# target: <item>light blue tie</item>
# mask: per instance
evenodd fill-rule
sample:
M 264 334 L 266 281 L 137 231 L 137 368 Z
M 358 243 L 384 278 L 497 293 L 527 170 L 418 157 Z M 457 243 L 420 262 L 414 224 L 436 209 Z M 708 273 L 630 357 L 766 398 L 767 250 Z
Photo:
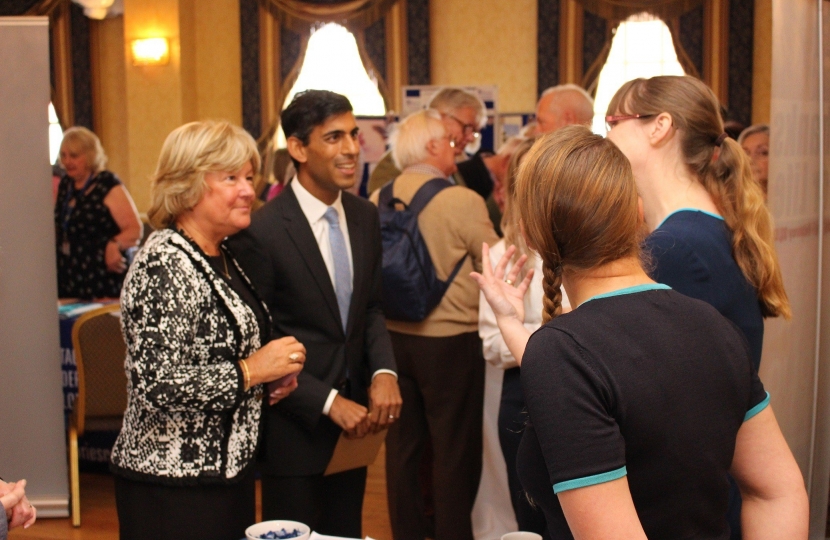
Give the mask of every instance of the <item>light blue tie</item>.
M 352 278 L 347 249 L 343 233 L 341 229 L 337 210 L 333 207 L 328 207 L 324 216 L 329 225 L 329 237 L 335 272 L 335 291 L 344 331 L 346 331 L 350 303 L 352 292 Z

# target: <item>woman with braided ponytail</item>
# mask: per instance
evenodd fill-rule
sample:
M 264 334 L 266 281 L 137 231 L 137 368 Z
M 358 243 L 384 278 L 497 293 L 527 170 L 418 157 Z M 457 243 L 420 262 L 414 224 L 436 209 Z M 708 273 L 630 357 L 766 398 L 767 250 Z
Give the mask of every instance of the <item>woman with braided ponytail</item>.
M 808 504 L 801 474 L 779 428 L 745 342 L 738 329 L 706 303 L 681 294 L 649 278 L 642 264 L 643 214 L 629 161 L 612 142 L 574 125 L 537 140 L 520 168 L 515 191 L 527 243 L 543 260 L 547 323 L 532 335 L 523 325 L 524 309 L 522 298 L 532 279 L 532 269 L 514 286 L 525 261 L 523 257 L 507 272 L 509 252 L 493 269 L 486 263 L 481 274 L 472 274 L 492 308 L 507 345 L 521 364 L 521 380 L 530 418 L 519 449 L 518 468 L 522 486 L 545 514 L 548 538 L 729 538 L 730 530 L 725 517 L 728 493 L 727 472 L 733 474 L 745 495 L 742 519 L 746 538 L 807 538 Z M 562 286 L 575 309 L 560 317 Z
M 643 205 L 648 236 L 644 245 L 653 262 L 651 277 L 681 293 L 707 302 L 738 326 L 748 341 L 755 370 L 760 366 L 764 329 L 763 317 L 790 317 L 791 313 L 773 243 L 773 227 L 763 191 L 753 177 L 751 161 L 738 142 L 726 136 L 717 98 L 705 84 L 692 77 L 665 76 L 629 81 L 619 89 L 610 103 L 606 120 L 609 129 L 608 136 L 630 160 Z M 732 481 L 729 508 L 729 518 L 733 540 L 740 540 L 740 493 Z

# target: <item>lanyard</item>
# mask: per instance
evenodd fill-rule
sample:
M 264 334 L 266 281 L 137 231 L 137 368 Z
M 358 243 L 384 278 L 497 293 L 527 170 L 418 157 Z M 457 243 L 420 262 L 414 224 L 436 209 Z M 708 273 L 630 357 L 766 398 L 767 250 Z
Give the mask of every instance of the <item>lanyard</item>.
M 90 185 L 94 178 L 93 174 L 90 175 L 80 190 L 76 190 L 74 180 L 71 181 L 62 208 L 62 228 L 65 234 L 67 232 L 70 218 L 75 207 L 70 207 L 70 203 L 72 199 L 76 198 L 76 193 L 84 194 Z M 77 208 L 77 200 L 75 206 Z

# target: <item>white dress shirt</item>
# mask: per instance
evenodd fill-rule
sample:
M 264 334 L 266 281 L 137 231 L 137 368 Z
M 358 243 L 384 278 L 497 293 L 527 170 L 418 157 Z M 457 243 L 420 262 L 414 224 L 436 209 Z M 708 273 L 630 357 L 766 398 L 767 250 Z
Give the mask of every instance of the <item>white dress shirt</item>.
M 309 223 L 328 271 L 333 287 L 335 286 L 335 268 L 329 235 L 330 227 L 324 216 L 329 206 L 318 199 L 304 188 L 295 178 L 290 184 L 302 210 Z M 337 200 L 331 205 L 337 212 L 341 230 L 343 234 L 349 261 L 350 271 L 353 282 L 354 270 L 353 257 L 350 242 L 350 238 L 345 213 L 342 204 L 342 193 L 338 192 Z
M 308 221 L 319 248 L 333 286 L 335 286 L 335 269 L 329 234 L 330 226 L 324 216 L 329 206 L 315 197 L 302 186 L 295 176 L 292 180 L 289 187 L 293 190 L 302 211 Z M 337 198 L 331 206 L 336 209 L 341 230 L 343 234 L 349 261 L 352 279 L 354 282 L 354 265 L 347 222 L 342 202 L 342 193 L 338 192 Z M 332 404 L 338 393 L 336 389 L 332 389 L 323 407 L 323 414 L 328 415 Z M 397 374 L 392 370 L 380 369 L 374 373 L 372 379 L 380 373 L 386 373 L 391 374 L 397 378 Z

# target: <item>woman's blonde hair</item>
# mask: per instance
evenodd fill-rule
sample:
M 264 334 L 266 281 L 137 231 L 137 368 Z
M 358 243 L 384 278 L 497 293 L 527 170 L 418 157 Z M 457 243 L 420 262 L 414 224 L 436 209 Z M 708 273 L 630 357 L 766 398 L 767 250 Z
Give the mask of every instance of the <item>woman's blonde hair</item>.
M 84 153 L 87 158 L 87 164 L 90 168 L 94 176 L 106 169 L 107 157 L 99 139 L 93 132 L 86 128 L 81 126 L 73 126 L 64 131 L 60 148 Z
M 521 214 L 517 207 L 516 194 L 516 178 L 523 159 L 534 143 L 536 139 L 525 139 L 516 146 L 510 158 L 504 180 L 504 209 L 501 221 L 501 228 L 504 234 L 506 246 L 514 245 L 517 249 L 513 258 L 514 262 L 523 255 L 536 256 L 528 247 L 522 235 L 519 221 Z
M 674 127 L 680 132 L 682 157 L 690 171 L 696 176 L 715 202 L 732 234 L 732 254 L 743 274 L 756 290 L 764 317 L 791 317 L 791 312 L 774 246 L 773 224 L 761 187 L 753 179 L 750 160 L 736 140 L 720 137 L 724 131 L 719 103 L 713 92 L 701 81 L 689 76 L 662 76 L 649 79 L 635 79 L 624 84 L 609 103 L 608 114 L 627 114 L 656 115 L 665 112 L 671 115 Z
M 193 208 L 201 199 L 206 188 L 205 174 L 209 172 L 237 171 L 247 163 L 251 164 L 255 174 L 260 170 L 260 157 L 254 139 L 243 129 L 224 121 L 203 121 L 188 123 L 172 131 L 164 142 L 155 172 L 151 178 L 151 206 L 147 213 L 150 224 L 157 229 L 168 227 L 184 212 Z
M 611 141 L 594 134 L 584 126 L 569 126 L 542 137 L 532 146 L 520 166 L 515 188 L 517 208 L 520 213 L 529 245 L 541 257 L 543 264 L 544 307 L 543 320 L 547 321 L 561 314 L 561 286 L 563 273 L 587 270 L 627 257 L 638 257 L 643 236 L 638 207 L 638 196 L 629 161 Z

